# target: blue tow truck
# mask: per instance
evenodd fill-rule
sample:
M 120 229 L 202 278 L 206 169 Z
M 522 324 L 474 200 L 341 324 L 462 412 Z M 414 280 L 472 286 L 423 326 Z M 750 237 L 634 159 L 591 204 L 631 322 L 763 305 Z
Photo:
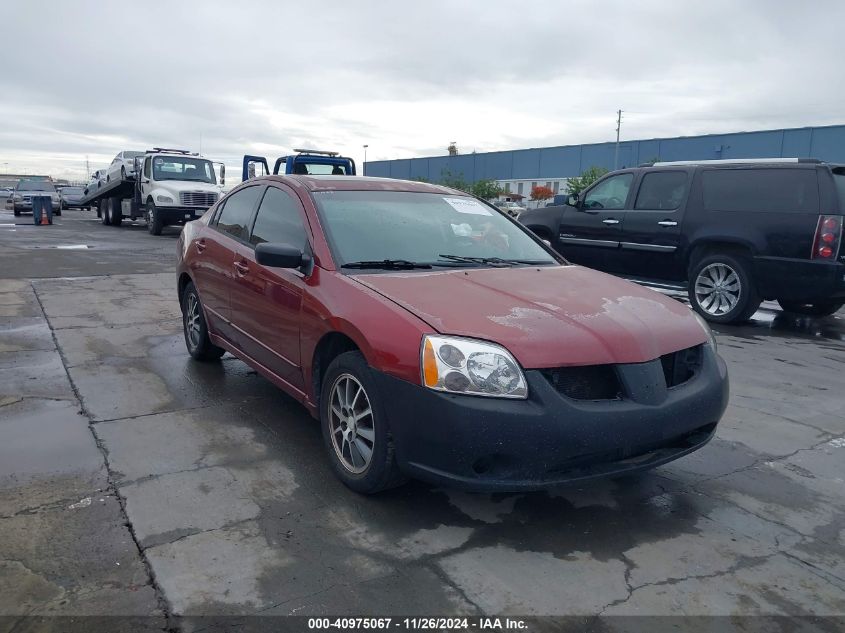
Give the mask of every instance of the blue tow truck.
M 294 149 L 295 154 L 278 158 L 275 162 L 272 174 L 333 175 L 356 175 L 356 168 L 354 160 L 348 157 L 340 156 L 339 152 L 301 149 Z M 246 181 L 251 178 L 270 174 L 267 159 L 261 156 L 245 155 L 243 161 L 242 180 Z

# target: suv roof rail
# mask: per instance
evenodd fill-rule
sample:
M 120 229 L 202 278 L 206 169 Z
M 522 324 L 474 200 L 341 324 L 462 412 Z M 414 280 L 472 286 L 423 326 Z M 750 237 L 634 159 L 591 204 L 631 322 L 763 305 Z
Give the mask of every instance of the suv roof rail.
M 640 167 L 659 166 L 694 165 L 745 164 L 781 164 L 804 163 L 822 163 L 821 160 L 813 158 L 799 158 L 748 158 L 726 159 L 693 160 L 671 161 L 661 161 L 641 164 Z
M 146 153 L 169 153 L 195 156 L 199 156 L 199 152 L 190 152 L 189 150 L 173 149 L 167 148 L 155 147 L 151 150 Z
M 339 155 L 339 152 L 334 151 L 330 151 L 307 149 L 295 149 L 292 151 L 302 154 L 313 154 L 330 156 L 334 157 Z

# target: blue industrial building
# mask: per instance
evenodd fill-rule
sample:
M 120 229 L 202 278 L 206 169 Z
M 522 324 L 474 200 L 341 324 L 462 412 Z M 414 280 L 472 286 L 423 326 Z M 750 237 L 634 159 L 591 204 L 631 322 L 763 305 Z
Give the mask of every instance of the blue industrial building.
M 498 180 L 548 180 L 577 176 L 592 165 L 614 169 L 615 142 L 601 143 L 455 155 L 367 162 L 365 166 L 365 175 L 407 179 L 424 179 L 436 183 L 445 169 L 471 182 L 486 179 Z M 835 125 L 681 137 L 626 141 L 620 141 L 618 153 L 618 168 L 633 166 L 656 159 L 664 161 L 744 158 L 809 157 L 845 164 L 845 125 Z

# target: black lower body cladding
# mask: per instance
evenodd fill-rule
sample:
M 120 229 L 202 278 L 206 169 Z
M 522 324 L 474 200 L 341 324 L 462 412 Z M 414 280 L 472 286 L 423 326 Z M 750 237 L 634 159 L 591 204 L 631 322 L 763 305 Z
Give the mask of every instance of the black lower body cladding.
M 407 475 L 430 482 L 473 491 L 514 491 L 538 489 L 590 478 L 622 474 L 659 466 L 702 447 L 712 436 L 728 402 L 729 386 L 725 362 L 708 346 L 704 347 L 699 371 L 684 383 L 668 389 L 661 361 L 615 366 L 623 389 L 619 398 L 603 400 L 577 400 L 563 396 L 540 370 L 526 370 L 530 396 L 525 400 L 500 399 L 439 393 L 375 371 L 383 394 L 390 394 L 385 403 L 392 430 L 398 464 Z

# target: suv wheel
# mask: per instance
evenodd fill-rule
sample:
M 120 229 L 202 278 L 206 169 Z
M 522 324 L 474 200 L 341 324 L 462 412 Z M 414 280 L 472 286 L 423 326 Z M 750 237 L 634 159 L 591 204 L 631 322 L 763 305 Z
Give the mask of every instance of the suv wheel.
M 210 339 L 201 303 L 194 284 L 189 282 L 183 292 L 182 302 L 184 337 L 188 351 L 193 358 L 200 361 L 212 361 L 221 358 L 225 352 L 225 350 L 213 344 Z
M 707 320 L 718 323 L 735 323 L 747 321 L 758 310 L 761 300 L 748 271 L 750 267 L 744 258 L 731 254 L 711 254 L 700 259 L 692 266 L 689 277 L 688 295 L 692 307 Z
M 329 366 L 323 380 L 320 403 L 320 416 L 324 442 L 331 463 L 336 474 L 346 486 L 360 493 L 370 494 L 402 484 L 405 480 L 396 463 L 390 431 L 375 384 L 371 377 L 370 369 L 360 352 L 347 352 L 335 358 Z
M 107 226 L 111 224 L 111 221 L 109 209 L 109 201 L 104 198 L 100 200 L 99 204 L 101 223 Z
M 834 314 L 845 305 L 845 302 L 833 300 L 829 301 L 822 301 L 810 303 L 805 303 L 794 301 L 780 300 L 779 298 L 778 302 L 784 311 L 801 315 L 816 316 L 828 316 Z
M 156 236 L 161 235 L 164 225 L 153 201 L 151 199 L 147 202 L 146 209 L 146 217 L 148 232 L 151 234 Z

